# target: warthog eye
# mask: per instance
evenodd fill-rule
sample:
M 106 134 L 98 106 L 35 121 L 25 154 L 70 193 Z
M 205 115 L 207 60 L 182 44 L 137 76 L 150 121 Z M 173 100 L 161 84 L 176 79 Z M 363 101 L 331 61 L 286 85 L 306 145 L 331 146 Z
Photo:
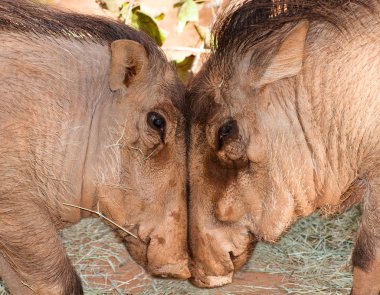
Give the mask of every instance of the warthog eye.
M 222 147 L 226 139 L 230 137 L 235 134 L 236 134 L 237 130 L 237 124 L 236 120 L 231 120 L 220 127 L 218 131 L 219 146 L 219 150 Z
M 164 137 L 165 131 L 166 122 L 163 116 L 158 113 L 154 112 L 149 112 L 147 115 L 147 121 L 149 126 L 154 129 L 160 133 L 161 140 L 164 141 Z

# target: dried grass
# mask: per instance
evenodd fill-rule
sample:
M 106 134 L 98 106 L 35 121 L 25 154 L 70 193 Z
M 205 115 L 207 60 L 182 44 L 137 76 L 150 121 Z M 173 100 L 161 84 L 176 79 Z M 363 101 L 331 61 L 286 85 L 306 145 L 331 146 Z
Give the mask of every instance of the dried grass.
M 244 271 L 252 271 L 265 272 L 274 274 L 285 274 L 285 276 L 295 283 L 285 283 L 280 287 L 289 293 L 294 294 L 349 294 L 352 282 L 352 276 L 351 255 L 354 244 L 355 233 L 358 227 L 360 216 L 360 208 L 356 207 L 341 215 L 334 218 L 323 218 L 316 214 L 301 220 L 295 225 L 291 229 L 287 235 L 285 235 L 277 245 L 259 244 L 253 256 L 245 267 Z
M 0 282 L 0 295 L 8 295 L 9 294 L 6 290 L 3 284 Z
M 239 293 L 264 294 L 278 294 L 278 290 L 291 294 L 348 294 L 352 281 L 350 256 L 352 251 L 354 234 L 359 222 L 360 209 L 356 207 L 342 215 L 332 218 L 322 218 L 315 214 L 296 223 L 285 237 L 277 245 L 259 244 L 248 264 L 244 267 L 243 272 L 263 272 L 273 274 L 280 274 L 286 278 L 278 289 L 250 284 L 239 286 Z M 147 275 L 141 267 L 137 266 L 127 254 L 124 246 L 115 236 L 111 230 L 97 219 L 86 219 L 78 224 L 61 232 L 64 244 L 71 259 L 77 270 L 81 275 L 86 294 L 205 294 L 237 294 L 236 291 L 217 289 L 205 290 L 197 289 L 187 282 L 171 280 L 154 279 Z M 0 295 L 8 294 L 0 284 Z

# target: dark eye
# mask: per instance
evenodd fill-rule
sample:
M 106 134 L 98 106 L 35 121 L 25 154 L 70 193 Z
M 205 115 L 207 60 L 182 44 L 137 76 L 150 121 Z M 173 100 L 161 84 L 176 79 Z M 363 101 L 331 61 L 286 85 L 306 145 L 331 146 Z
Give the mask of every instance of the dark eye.
M 147 115 L 147 121 L 149 126 L 154 129 L 158 131 L 159 131 L 160 135 L 162 140 L 165 132 L 165 130 L 166 122 L 163 116 L 158 113 L 154 112 L 149 112 Z
M 218 133 L 219 145 L 219 149 L 222 147 L 226 139 L 230 137 L 235 134 L 236 134 L 237 130 L 237 124 L 235 120 L 233 120 L 226 123 L 219 128 Z
M 236 125 L 236 121 L 229 121 L 229 122 L 220 127 L 219 132 L 218 130 L 219 139 L 226 137 L 232 134 L 234 130 Z

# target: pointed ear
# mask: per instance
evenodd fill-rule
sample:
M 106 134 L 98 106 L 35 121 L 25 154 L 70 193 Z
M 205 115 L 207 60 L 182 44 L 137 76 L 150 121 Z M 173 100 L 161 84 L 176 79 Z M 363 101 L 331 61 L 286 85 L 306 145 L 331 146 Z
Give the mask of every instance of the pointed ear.
M 110 88 L 112 92 L 127 86 L 129 82 L 142 74 L 147 71 L 147 67 L 148 61 L 147 54 L 145 48 L 141 44 L 134 41 L 128 40 L 118 40 L 111 43 L 111 67 L 109 81 Z
M 277 53 L 273 57 L 263 75 L 259 78 L 258 83 L 254 86 L 260 87 L 278 80 L 285 78 L 294 76 L 298 74 L 302 67 L 303 57 L 304 51 L 305 41 L 307 34 L 309 25 L 307 21 L 303 21 L 298 24 L 290 31 L 281 45 Z

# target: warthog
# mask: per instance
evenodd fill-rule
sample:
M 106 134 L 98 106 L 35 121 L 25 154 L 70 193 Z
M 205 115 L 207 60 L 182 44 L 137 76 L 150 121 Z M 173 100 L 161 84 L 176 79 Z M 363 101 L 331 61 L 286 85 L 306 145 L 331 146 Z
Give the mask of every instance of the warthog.
M 132 257 L 152 274 L 180 278 L 189 278 L 186 237 L 185 167 L 184 118 L 181 111 L 184 89 L 164 55 L 148 37 L 124 25 L 105 19 L 61 12 L 26 1 L 2 0 L 0 4 L 0 260 L 0 274 L 13 294 L 83 294 L 81 283 L 63 248 L 57 230 L 92 214 L 73 205 L 100 212 L 106 217 L 133 234 L 129 236 L 124 230 L 118 229 Z
M 353 254 L 354 275 L 353 294 L 378 294 L 380 289 L 380 46 L 379 1 L 340 0 L 252 1 L 232 6 L 219 20 L 214 29 L 216 48 L 189 87 L 190 119 L 189 175 L 190 179 L 190 247 L 193 261 L 193 280 L 197 286 L 212 287 L 231 282 L 233 272 L 247 261 L 254 241 L 260 240 L 274 242 L 298 218 L 320 209 L 333 213 L 342 211 L 356 203 L 363 202 L 363 215 Z

